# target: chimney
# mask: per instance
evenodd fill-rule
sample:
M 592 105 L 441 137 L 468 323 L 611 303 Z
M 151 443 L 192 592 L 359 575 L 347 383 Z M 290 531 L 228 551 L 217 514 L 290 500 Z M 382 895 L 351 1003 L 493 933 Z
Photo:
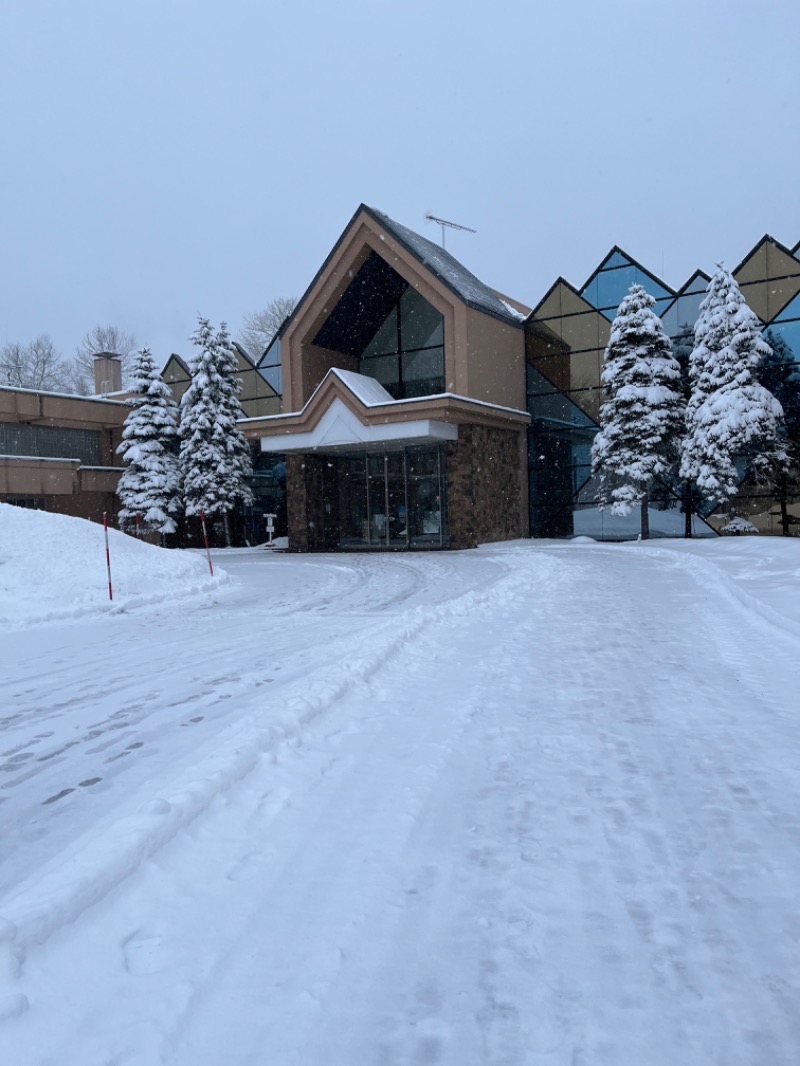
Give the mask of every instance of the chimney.
M 107 352 L 102 352 L 94 355 L 94 372 L 95 394 L 103 395 L 121 391 L 122 381 L 121 357 L 115 353 Z

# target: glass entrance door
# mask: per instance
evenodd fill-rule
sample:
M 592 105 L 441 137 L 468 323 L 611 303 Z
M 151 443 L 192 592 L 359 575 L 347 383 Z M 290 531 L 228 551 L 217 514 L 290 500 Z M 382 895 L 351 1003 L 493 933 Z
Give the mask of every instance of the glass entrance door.
M 340 547 L 402 548 L 413 546 L 442 546 L 446 540 L 445 490 L 442 448 L 434 446 L 408 448 L 390 452 L 351 454 L 337 457 L 332 464 L 338 484 L 338 530 L 330 530 Z

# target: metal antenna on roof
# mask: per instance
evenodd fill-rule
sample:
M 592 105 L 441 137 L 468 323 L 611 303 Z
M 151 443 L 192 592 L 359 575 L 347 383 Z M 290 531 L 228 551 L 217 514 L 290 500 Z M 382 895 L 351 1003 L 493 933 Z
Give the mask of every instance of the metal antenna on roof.
M 427 213 L 425 216 L 426 221 L 432 221 L 438 223 L 442 228 L 442 247 L 445 248 L 445 228 L 447 227 L 452 229 L 465 231 L 473 233 L 477 232 L 476 230 L 464 225 L 442 219 Z

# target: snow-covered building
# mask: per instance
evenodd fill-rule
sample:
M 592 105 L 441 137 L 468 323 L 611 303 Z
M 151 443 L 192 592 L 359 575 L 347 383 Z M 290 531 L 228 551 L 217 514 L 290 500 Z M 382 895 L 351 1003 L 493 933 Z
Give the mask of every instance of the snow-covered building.
M 637 515 L 622 519 L 595 507 L 597 486 L 591 475 L 591 444 L 598 430 L 603 356 L 617 306 L 635 281 L 655 298 L 656 310 L 676 348 L 688 342 L 709 277 L 699 270 L 681 287 L 674 289 L 615 246 L 579 289 L 560 277 L 533 309 L 486 286 L 445 250 L 374 209 L 361 205 L 264 357 L 283 375 L 273 383 L 284 399 L 280 415 L 246 420 L 241 428 L 260 443 L 268 470 L 285 466 L 289 541 L 296 549 L 466 547 L 481 542 L 531 536 L 568 536 L 581 533 L 613 540 L 637 535 Z M 777 336 L 800 357 L 800 245 L 791 250 L 766 235 L 734 271 L 747 302 L 761 319 L 768 340 Z M 682 535 L 685 526 L 680 501 L 667 484 L 656 489 L 651 515 L 652 535 Z M 763 532 L 779 532 L 774 502 L 761 488 L 744 483 L 735 504 Z M 712 535 L 730 516 L 715 518 L 713 500 L 693 520 L 694 535 Z
M 123 424 L 129 408 L 119 390 L 121 381 L 119 359 L 104 353 L 95 359 L 96 397 L 86 397 L 5 386 L 0 386 L 0 501 L 37 509 L 100 521 L 104 512 L 115 523 L 119 505 L 116 489 L 121 470 L 116 450 L 120 442 Z
M 283 409 L 281 415 L 245 421 L 243 429 L 259 440 L 264 454 L 285 457 L 289 540 L 292 547 L 304 550 L 336 548 L 470 547 L 480 542 L 525 537 L 528 533 L 526 454 L 530 417 L 525 407 L 526 308 L 492 291 L 443 249 L 362 204 L 276 339 L 281 354 Z
M 687 360 L 693 346 L 693 330 L 710 276 L 699 269 L 677 288 L 673 288 L 618 247 L 614 246 L 580 288 L 560 277 L 535 307 L 526 325 L 537 323 L 542 332 L 528 335 L 527 409 L 531 415 L 530 482 L 530 535 L 558 537 L 581 533 L 610 538 L 636 536 L 636 514 L 625 520 L 597 510 L 594 501 L 598 485 L 591 475 L 591 444 L 598 430 L 599 409 L 603 398 L 600 377 L 611 325 L 621 301 L 633 283 L 640 283 L 656 300 L 656 308 L 679 360 Z M 800 242 L 791 249 L 766 234 L 732 272 L 748 305 L 760 319 L 765 340 L 780 354 L 781 366 L 764 381 L 783 404 L 791 433 L 800 430 Z M 746 516 L 762 533 L 780 533 L 780 513 L 775 500 L 764 487 L 744 480 L 734 501 L 735 511 Z M 683 533 L 679 501 L 667 486 L 662 486 L 661 499 L 653 510 L 654 531 Z M 708 500 L 700 509 L 702 517 L 695 517 L 694 532 L 710 534 L 725 524 L 730 514 L 716 514 L 715 500 Z M 800 524 L 800 507 L 796 500 L 788 507 L 794 525 Z
M 619 518 L 596 508 L 597 483 L 591 476 L 591 444 L 598 431 L 603 355 L 618 305 L 635 281 L 649 292 L 679 360 L 688 358 L 694 325 L 709 277 L 700 269 L 676 289 L 615 246 L 581 287 L 559 277 L 536 305 L 527 305 L 489 288 L 445 250 L 376 210 L 361 204 L 293 312 L 258 361 L 237 345 L 237 374 L 242 378 L 243 429 L 258 450 L 252 484 L 256 504 L 239 517 L 250 538 L 264 536 L 264 513 L 278 513 L 278 533 L 288 532 L 292 549 L 468 547 L 483 542 L 526 537 L 563 537 L 582 533 L 618 540 L 637 535 L 638 517 Z M 114 361 L 97 362 L 99 398 L 81 398 L 0 386 L 0 499 L 100 520 L 103 510 L 116 517 L 119 461 L 115 453 L 128 407 L 114 385 Z M 763 379 L 783 405 L 791 432 L 800 438 L 800 244 L 790 248 L 765 235 L 732 273 L 777 357 Z M 744 480 L 734 501 L 735 511 L 762 532 L 780 533 L 780 508 L 764 488 Z M 651 535 L 683 535 L 684 518 L 674 486 L 656 487 L 650 514 Z M 695 535 L 712 535 L 733 518 L 709 499 L 692 522 Z M 186 362 L 173 354 L 162 374 L 178 401 L 190 382 Z M 800 502 L 789 494 L 791 530 L 800 529 Z

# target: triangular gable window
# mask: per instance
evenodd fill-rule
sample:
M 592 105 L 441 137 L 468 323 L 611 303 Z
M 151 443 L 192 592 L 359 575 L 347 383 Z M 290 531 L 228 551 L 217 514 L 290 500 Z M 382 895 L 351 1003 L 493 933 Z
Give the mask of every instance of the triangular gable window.
M 581 292 L 581 296 L 589 302 L 607 318 L 613 320 L 620 304 L 633 284 L 641 284 L 656 300 L 656 313 L 661 314 L 673 299 L 675 295 L 652 276 L 619 252 L 615 252 L 591 278 Z

